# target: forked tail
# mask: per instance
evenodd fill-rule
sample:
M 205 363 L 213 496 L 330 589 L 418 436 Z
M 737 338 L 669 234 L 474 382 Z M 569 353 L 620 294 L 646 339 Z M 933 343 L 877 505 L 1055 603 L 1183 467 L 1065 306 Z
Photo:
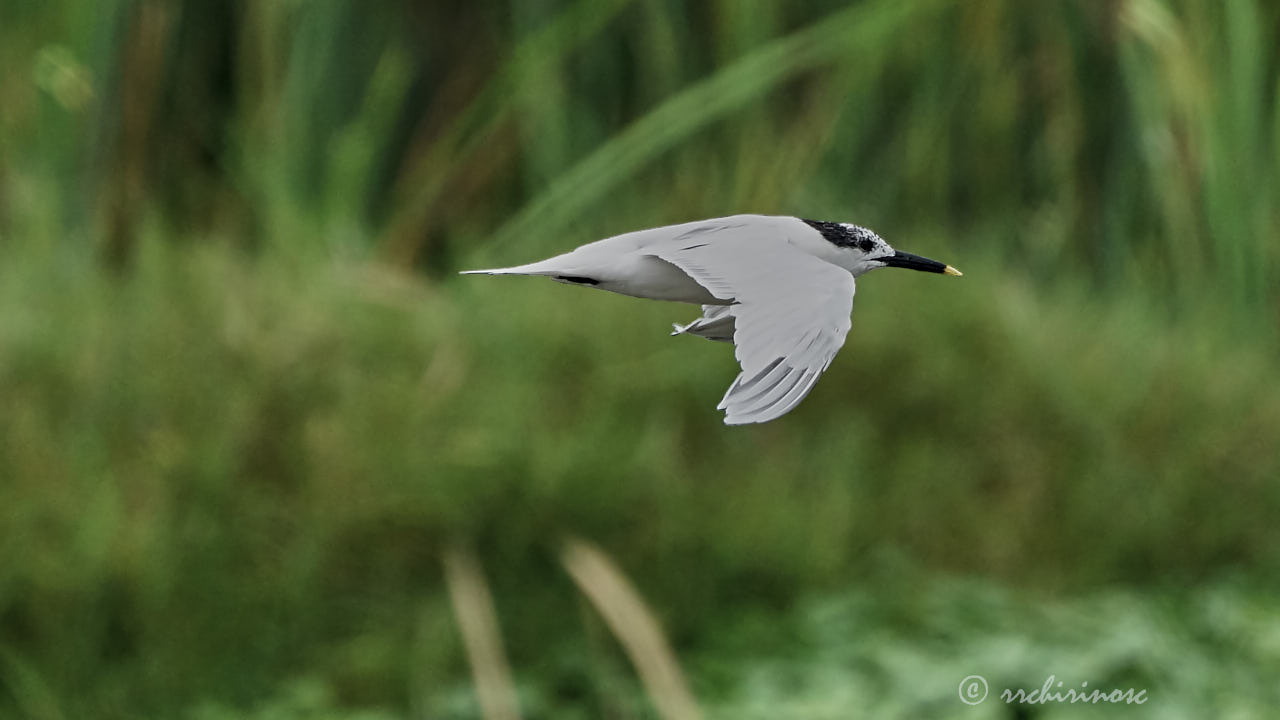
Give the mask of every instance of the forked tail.
M 516 275 L 552 276 L 565 271 L 563 267 L 559 267 L 559 263 L 554 262 L 557 258 L 551 259 L 528 264 L 504 268 L 484 269 L 461 271 L 460 274 L 477 274 L 500 275 L 508 274 Z

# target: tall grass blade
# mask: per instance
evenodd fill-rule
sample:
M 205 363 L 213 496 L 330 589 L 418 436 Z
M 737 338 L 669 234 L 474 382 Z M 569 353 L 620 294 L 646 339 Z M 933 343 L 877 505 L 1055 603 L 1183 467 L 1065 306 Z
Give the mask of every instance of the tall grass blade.
M 520 40 L 502 70 L 464 110 L 458 113 L 430 143 L 425 152 L 402 173 L 395 192 L 394 214 L 381 244 L 387 254 L 404 260 L 416 253 L 426 224 L 447 188 L 460 169 L 467 166 L 522 105 L 510 100 L 521 78 L 546 72 L 599 31 L 633 0 L 580 0 L 530 36 Z
M 635 589 L 612 561 L 597 547 L 585 541 L 570 538 L 562 552 L 562 561 L 575 582 L 600 613 L 622 645 L 638 672 L 642 682 L 664 720 L 699 720 L 701 714 L 657 619 Z
M 944 0 L 904 3 L 882 0 L 843 9 L 805 28 L 767 44 L 670 98 L 562 175 L 494 234 L 493 242 L 502 246 L 521 234 L 554 232 L 584 208 L 604 197 L 638 169 L 696 131 L 752 101 L 801 72 L 831 60 L 853 48 L 872 54 L 899 38 L 898 31 L 949 4 Z
M 486 720 L 519 720 L 520 716 L 517 695 L 509 664 L 506 657 L 493 600 L 478 560 L 472 551 L 459 545 L 447 549 L 443 557 L 446 583 L 471 666 L 476 694 Z

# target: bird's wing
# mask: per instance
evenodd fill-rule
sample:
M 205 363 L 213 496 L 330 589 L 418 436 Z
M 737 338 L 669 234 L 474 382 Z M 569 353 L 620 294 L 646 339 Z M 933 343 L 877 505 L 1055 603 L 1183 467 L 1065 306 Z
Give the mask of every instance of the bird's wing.
M 729 238 L 692 235 L 645 249 L 684 271 L 716 297 L 734 302 L 726 307 L 734 319 L 735 355 L 742 369 L 717 408 L 726 410 L 725 424 L 761 423 L 778 417 L 795 407 L 807 394 L 843 344 L 849 329 L 855 285 L 853 276 L 844 269 L 803 252 L 779 236 L 739 231 Z

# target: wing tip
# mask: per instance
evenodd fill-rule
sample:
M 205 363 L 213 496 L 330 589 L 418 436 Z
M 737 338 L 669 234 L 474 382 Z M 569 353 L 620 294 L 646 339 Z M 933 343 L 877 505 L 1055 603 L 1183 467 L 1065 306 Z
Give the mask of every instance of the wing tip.
M 744 411 L 740 411 L 730 408 L 725 409 L 724 424 L 732 426 L 765 423 L 777 419 L 791 410 L 794 406 L 783 409 L 780 412 L 776 406 L 759 409 L 748 409 Z
M 814 387 L 823 371 L 810 368 L 797 373 L 792 369 L 772 386 L 758 393 L 753 387 L 746 388 L 746 396 L 734 397 L 736 392 L 739 396 L 741 376 L 731 386 L 716 408 L 725 410 L 726 416 L 724 420 L 726 425 L 739 425 L 769 422 L 789 413 L 797 407 Z

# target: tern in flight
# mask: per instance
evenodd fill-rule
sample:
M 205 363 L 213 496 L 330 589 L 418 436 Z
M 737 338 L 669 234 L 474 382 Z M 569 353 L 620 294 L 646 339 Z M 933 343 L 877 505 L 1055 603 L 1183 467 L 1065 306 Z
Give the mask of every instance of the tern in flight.
M 562 283 L 580 285 L 636 297 L 702 305 L 702 315 L 686 325 L 675 325 L 673 335 L 690 334 L 716 341 L 732 342 L 741 371 L 717 407 L 726 411 L 726 425 L 767 422 L 789 412 L 806 396 L 843 344 L 849 330 L 856 278 L 876 268 L 895 267 L 960 276 L 961 272 L 946 264 L 894 249 L 873 231 L 854 224 L 816 221 L 787 216 L 737 215 L 630 232 L 600 240 L 542 261 L 506 268 L 465 271 L 470 274 L 547 276 Z

